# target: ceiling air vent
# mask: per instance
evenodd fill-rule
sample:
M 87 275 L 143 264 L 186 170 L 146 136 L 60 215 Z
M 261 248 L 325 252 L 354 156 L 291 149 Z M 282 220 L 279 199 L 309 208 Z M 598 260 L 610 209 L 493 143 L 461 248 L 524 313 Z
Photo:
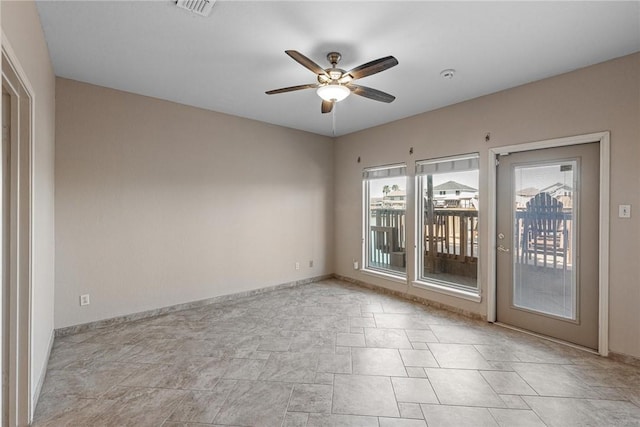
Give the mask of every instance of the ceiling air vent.
M 215 0 L 177 0 L 176 5 L 181 8 L 188 10 L 196 14 L 203 16 L 209 16 L 213 7 Z

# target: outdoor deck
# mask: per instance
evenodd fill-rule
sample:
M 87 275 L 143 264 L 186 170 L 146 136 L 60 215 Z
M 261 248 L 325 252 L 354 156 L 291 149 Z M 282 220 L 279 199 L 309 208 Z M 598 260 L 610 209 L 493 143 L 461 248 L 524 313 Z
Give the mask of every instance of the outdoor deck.
M 448 208 L 434 208 L 433 213 L 433 220 L 429 221 L 425 214 L 424 235 L 424 276 L 433 279 L 457 283 L 468 286 L 476 286 L 478 245 L 477 234 L 478 218 L 476 209 Z M 369 267 L 394 272 L 406 272 L 406 211 L 397 209 L 371 209 L 369 245 Z
M 478 238 L 478 211 L 474 209 L 456 208 L 434 208 L 430 214 L 425 211 L 423 229 L 423 278 L 452 282 L 465 286 L 475 287 L 477 282 Z M 506 246 L 513 247 L 514 263 L 547 269 L 558 269 L 563 271 L 572 270 L 572 214 L 569 210 L 543 216 L 534 216 L 525 210 L 517 210 L 515 217 L 513 242 L 507 242 Z M 394 272 L 406 272 L 406 211 L 398 209 L 371 209 L 369 245 L 369 267 Z

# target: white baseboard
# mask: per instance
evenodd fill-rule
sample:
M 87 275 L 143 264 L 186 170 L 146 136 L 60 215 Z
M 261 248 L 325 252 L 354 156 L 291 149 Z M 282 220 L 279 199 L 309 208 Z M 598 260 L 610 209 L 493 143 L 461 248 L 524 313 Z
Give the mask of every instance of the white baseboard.
M 55 330 L 52 330 L 51 333 L 46 356 L 45 361 L 42 368 L 35 387 L 32 394 L 32 404 L 31 408 L 30 421 L 32 421 L 34 417 L 36 408 L 46 376 L 47 372 L 48 362 L 50 358 L 55 336 Z
M 257 289 L 219 296 L 201 300 L 173 305 L 151 310 L 124 315 L 77 325 L 59 328 L 54 330 L 55 336 L 60 337 L 66 336 L 111 326 L 154 317 L 161 315 L 223 302 L 232 301 L 241 298 L 249 297 L 265 293 L 312 283 L 331 278 L 334 275 L 328 274 L 313 277 Z

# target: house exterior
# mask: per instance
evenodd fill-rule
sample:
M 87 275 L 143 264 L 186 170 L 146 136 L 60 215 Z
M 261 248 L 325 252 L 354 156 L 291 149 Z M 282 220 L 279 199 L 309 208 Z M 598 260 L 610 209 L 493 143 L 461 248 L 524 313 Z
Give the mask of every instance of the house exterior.
M 383 197 L 383 205 L 392 209 L 398 209 L 402 210 L 406 209 L 406 191 L 400 189 L 398 190 L 394 190 L 389 193 Z
M 541 192 L 545 192 L 551 195 L 552 197 L 557 198 L 564 196 L 571 197 L 573 194 L 573 188 L 569 185 L 558 182 L 539 190 Z
M 516 192 L 516 207 L 519 209 L 524 209 L 531 198 L 540 193 L 545 192 L 560 201 L 565 209 L 569 209 L 572 207 L 573 195 L 573 189 L 571 186 L 558 182 L 541 189 L 530 187 L 525 188 Z
M 477 209 L 478 192 L 475 188 L 453 181 L 448 181 L 433 187 L 433 200 L 434 198 L 436 208 L 472 208 Z

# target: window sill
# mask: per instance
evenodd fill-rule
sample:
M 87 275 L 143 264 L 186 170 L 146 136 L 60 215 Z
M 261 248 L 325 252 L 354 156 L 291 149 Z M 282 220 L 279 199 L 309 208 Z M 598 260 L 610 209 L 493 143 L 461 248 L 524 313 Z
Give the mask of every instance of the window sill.
M 420 281 L 415 281 L 411 284 L 417 288 L 428 290 L 455 297 L 475 302 L 481 302 L 482 298 L 479 292 L 473 291 L 467 291 L 433 283 Z
M 381 278 L 405 285 L 407 285 L 407 281 L 406 277 L 394 275 L 389 273 L 377 270 L 365 269 L 364 268 L 359 271 L 367 275 L 376 277 Z

